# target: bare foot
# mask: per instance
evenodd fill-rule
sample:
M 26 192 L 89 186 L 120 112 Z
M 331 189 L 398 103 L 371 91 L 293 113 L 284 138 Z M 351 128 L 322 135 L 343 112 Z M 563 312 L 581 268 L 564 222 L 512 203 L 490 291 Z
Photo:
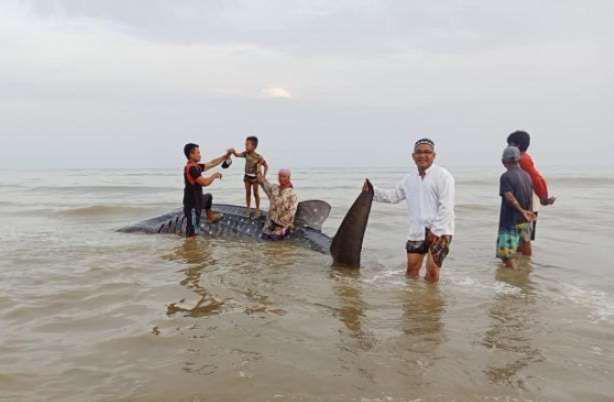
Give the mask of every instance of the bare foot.
M 223 214 L 220 213 L 215 211 L 208 211 L 207 214 L 207 218 L 209 223 L 215 223 L 222 219 L 223 218 Z

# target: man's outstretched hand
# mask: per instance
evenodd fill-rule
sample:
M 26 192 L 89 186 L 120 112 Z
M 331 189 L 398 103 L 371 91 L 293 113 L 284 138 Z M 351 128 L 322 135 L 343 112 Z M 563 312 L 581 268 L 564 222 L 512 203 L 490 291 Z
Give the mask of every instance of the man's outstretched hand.
M 556 197 L 551 197 L 547 199 L 544 199 L 540 200 L 540 203 L 544 206 L 549 206 L 554 204 L 556 200 Z

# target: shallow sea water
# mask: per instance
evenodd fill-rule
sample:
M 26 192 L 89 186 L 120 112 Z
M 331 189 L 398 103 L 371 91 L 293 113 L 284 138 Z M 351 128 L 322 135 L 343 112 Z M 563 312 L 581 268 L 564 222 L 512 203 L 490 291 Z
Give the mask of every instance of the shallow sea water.
M 358 271 L 330 269 L 330 257 L 288 245 L 202 238 L 192 243 L 172 234 L 155 236 L 117 233 L 116 228 L 175 209 L 181 203 L 181 175 L 174 170 L 0 171 L 0 401 L 563 401 L 612 401 L 614 396 L 614 285 L 611 279 L 614 175 L 607 171 L 546 170 L 553 192 L 561 198 L 555 207 L 541 210 L 534 259 L 523 261 L 518 271 L 506 271 L 493 256 L 498 216 L 498 170 L 450 169 L 457 178 L 457 232 L 438 286 L 404 277 L 405 207 L 375 204 L 365 242 L 363 268 Z M 334 208 L 324 230 L 332 235 L 367 175 L 378 185 L 391 185 L 401 178 L 404 169 L 317 169 L 297 170 L 294 180 L 301 199 L 326 199 Z M 240 204 L 244 196 L 238 167 L 213 188 L 216 201 Z

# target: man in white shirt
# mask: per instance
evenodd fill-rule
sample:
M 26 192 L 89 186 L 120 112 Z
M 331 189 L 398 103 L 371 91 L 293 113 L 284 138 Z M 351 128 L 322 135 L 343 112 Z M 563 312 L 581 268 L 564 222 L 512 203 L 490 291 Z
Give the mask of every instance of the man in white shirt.
M 428 253 L 425 280 L 435 283 L 439 280 L 439 274 L 442 264 L 448 253 L 454 230 L 454 224 L 455 216 L 454 212 L 455 184 L 454 179 L 448 171 L 434 163 L 436 156 L 434 142 L 426 137 L 415 142 L 412 156 L 417 168 L 408 174 L 392 189 L 386 189 L 374 187 L 375 194 L 374 201 L 395 204 L 405 200 L 408 208 L 409 235 L 406 246 L 407 256 L 407 275 L 417 279 L 425 257 Z

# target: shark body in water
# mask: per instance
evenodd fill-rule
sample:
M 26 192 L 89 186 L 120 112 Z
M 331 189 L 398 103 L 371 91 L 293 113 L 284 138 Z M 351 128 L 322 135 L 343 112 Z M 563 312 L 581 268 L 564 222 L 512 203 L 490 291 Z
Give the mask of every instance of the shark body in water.
M 342 223 L 334 237 L 330 237 L 322 232 L 322 225 L 330 214 L 331 206 L 326 202 L 317 200 L 301 202 L 297 211 L 294 227 L 283 241 L 291 242 L 324 254 L 330 254 L 333 259 L 333 265 L 353 267 L 360 267 L 363 241 L 372 205 L 374 194 L 372 185 L 367 181 L 366 189 L 358 197 L 347 213 Z M 211 224 L 204 219 L 200 226 L 199 234 L 205 237 L 234 239 L 241 238 L 260 240 L 263 232 L 265 221 L 265 215 L 255 218 L 251 216 L 247 208 L 233 205 L 217 204 L 212 207 L 223 214 L 223 218 L 218 222 Z M 153 234 L 164 233 L 168 234 L 173 233 L 185 235 L 186 225 L 186 220 L 182 210 L 178 210 L 119 229 L 120 232 Z

